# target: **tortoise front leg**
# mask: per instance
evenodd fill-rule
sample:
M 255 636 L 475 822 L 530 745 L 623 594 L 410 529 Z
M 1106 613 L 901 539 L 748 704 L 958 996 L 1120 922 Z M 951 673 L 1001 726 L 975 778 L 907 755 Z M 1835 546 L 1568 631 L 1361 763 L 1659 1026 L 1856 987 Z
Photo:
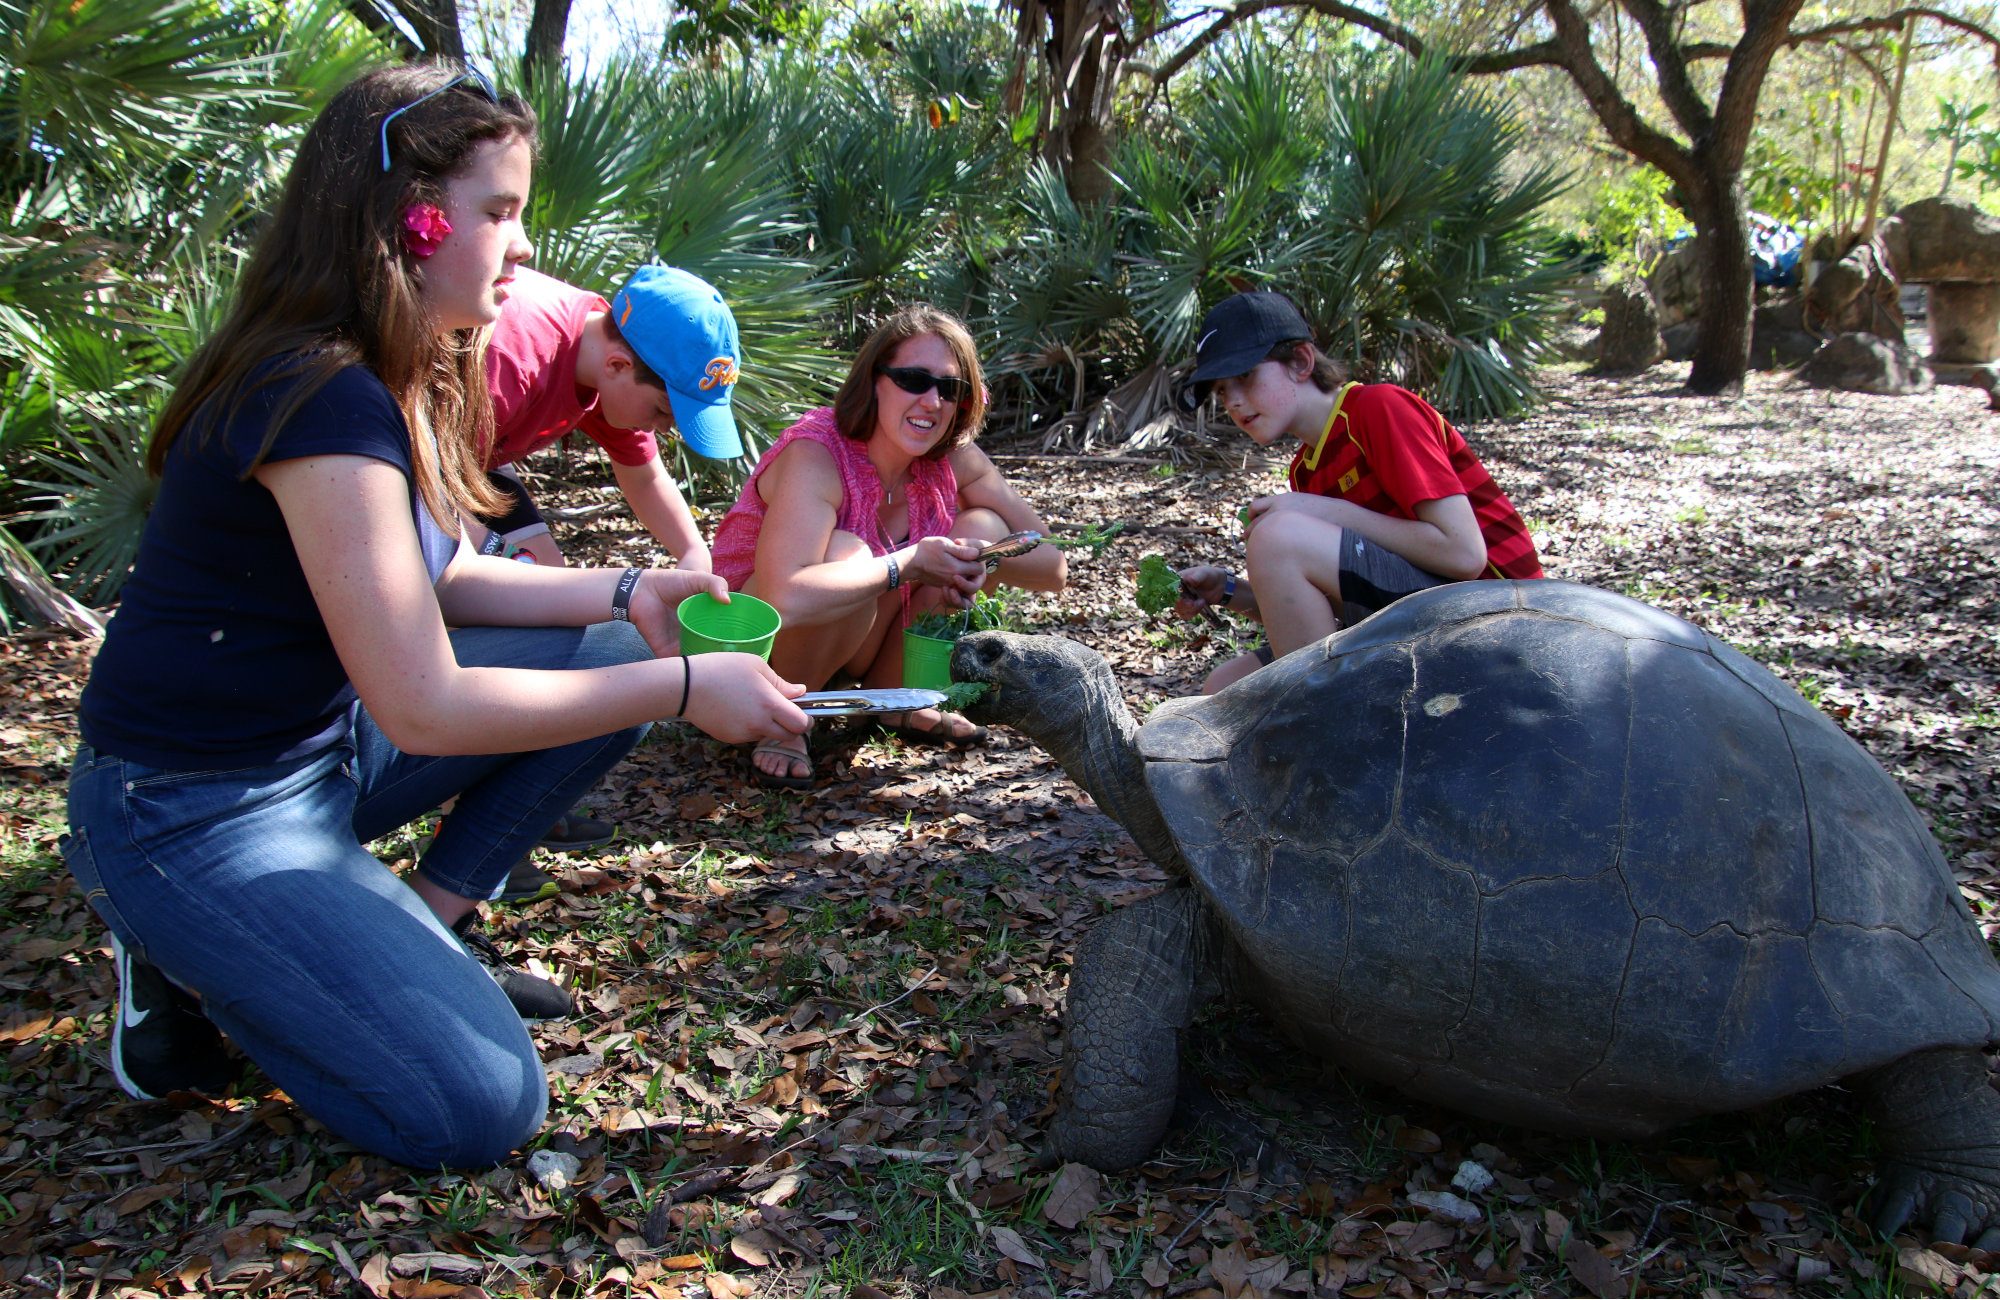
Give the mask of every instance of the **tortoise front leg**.
M 1913 1219 L 1928 1223 L 1933 1240 L 1961 1243 L 1971 1236 L 1977 1249 L 2000 1249 L 2000 1098 L 1989 1083 L 1987 1062 L 1981 1053 L 1964 1049 L 1942 1049 L 1913 1054 L 1878 1070 L 1862 1082 L 1873 1091 L 1874 1111 L 1883 1145 L 1883 1177 L 1868 1199 L 1873 1227 L 1888 1239 Z
M 1048 1133 L 1050 1154 L 1109 1172 L 1142 1162 L 1164 1136 L 1175 1112 L 1180 1031 L 1190 1022 L 1196 1003 L 1195 991 L 1206 953 L 1205 905 L 1193 889 L 1175 888 L 1109 915 L 1081 941 L 1072 970 L 1065 1008 L 1064 1073 L 1055 1116 Z

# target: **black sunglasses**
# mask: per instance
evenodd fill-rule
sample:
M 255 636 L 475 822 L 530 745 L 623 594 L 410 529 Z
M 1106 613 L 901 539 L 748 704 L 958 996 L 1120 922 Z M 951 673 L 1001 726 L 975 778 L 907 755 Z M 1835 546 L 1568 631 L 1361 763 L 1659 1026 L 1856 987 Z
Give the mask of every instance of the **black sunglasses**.
M 913 395 L 921 395 L 935 388 L 942 400 L 955 403 L 961 402 L 971 395 L 971 385 L 962 378 L 935 375 L 919 367 L 882 367 L 879 373 L 889 378 L 898 389 Z
M 455 87 L 469 82 L 492 103 L 499 104 L 499 96 L 492 82 L 482 71 L 468 65 L 465 70 L 432 91 L 405 105 L 386 114 L 380 127 L 381 165 L 384 174 L 392 169 L 392 159 L 388 137 L 389 126 L 398 117 Z

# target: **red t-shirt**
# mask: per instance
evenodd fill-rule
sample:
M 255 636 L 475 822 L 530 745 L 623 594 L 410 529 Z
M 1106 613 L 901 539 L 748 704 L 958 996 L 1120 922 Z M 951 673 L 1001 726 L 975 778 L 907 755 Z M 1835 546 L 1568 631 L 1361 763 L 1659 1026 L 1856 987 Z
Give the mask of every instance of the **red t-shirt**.
M 657 455 L 657 443 L 651 431 L 613 429 L 598 411 L 595 389 L 580 389 L 575 378 L 585 325 L 593 312 L 609 312 L 608 302 L 599 296 L 524 267 L 518 269 L 489 342 L 486 370 L 495 413 L 495 435 L 485 460 L 487 469 L 516 461 L 578 429 L 602 446 L 613 461 L 625 465 L 642 465 Z
M 1338 395 L 1327 427 L 1317 445 L 1299 449 L 1287 474 L 1292 490 L 1340 498 L 1379 514 L 1414 520 L 1417 504 L 1462 494 L 1470 500 L 1488 550 L 1488 564 L 1482 578 L 1542 578 L 1544 574 L 1525 523 L 1460 434 L 1443 416 L 1420 397 L 1393 384 L 1348 384 Z

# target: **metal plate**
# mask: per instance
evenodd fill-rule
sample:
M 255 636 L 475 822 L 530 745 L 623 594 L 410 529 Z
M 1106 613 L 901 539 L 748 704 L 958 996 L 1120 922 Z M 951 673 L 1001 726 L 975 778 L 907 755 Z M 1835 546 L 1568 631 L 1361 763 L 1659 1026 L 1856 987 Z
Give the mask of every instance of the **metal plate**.
M 793 703 L 812 716 L 831 716 L 901 712 L 939 706 L 946 700 L 946 693 L 937 690 L 914 688 L 887 688 L 811 692 L 796 698 Z

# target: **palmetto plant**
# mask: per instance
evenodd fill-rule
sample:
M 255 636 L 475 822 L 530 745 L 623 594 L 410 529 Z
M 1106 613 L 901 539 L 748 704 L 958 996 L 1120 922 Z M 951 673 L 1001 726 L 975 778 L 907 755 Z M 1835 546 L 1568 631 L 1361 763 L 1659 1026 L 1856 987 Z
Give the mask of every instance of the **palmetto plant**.
M 1545 169 L 1514 165 L 1515 134 L 1504 103 L 1471 89 L 1437 62 L 1381 61 L 1369 68 L 1325 65 L 1274 50 L 1253 36 L 1212 57 L 1199 79 L 1127 134 L 1110 162 L 1116 192 L 1103 210 L 1080 210 L 1043 181 L 1025 192 L 1029 227 L 999 277 L 982 323 L 1004 361 L 1045 390 L 1068 384 L 1076 418 L 1055 427 L 1058 440 L 1082 430 L 1113 437 L 1160 431 L 1170 371 L 1191 353 L 1202 311 L 1229 292 L 1252 287 L 1281 288 L 1297 297 L 1324 344 L 1371 378 L 1410 384 L 1456 415 L 1504 415 L 1534 398 L 1524 367 L 1540 354 L 1542 312 L 1569 273 L 1547 253 L 1534 214 L 1562 184 Z
M 543 124 L 541 155 L 528 219 L 540 270 L 609 296 L 637 265 L 656 258 L 710 280 L 730 303 L 742 337 L 743 365 L 733 401 L 748 460 L 723 467 L 691 457 L 676 445 L 671 451 L 677 472 L 712 496 L 733 489 L 756 456 L 792 418 L 830 391 L 821 323 L 833 317 L 845 289 L 801 251 L 807 226 L 783 162 L 816 112 L 803 83 L 780 54 L 671 68 L 628 58 L 613 61 L 599 72 L 549 78 L 527 89 Z
M 166 377 L 184 354 L 170 327 L 171 269 L 183 247 L 228 236 L 254 206 L 272 178 L 271 151 L 303 116 L 313 82 L 291 87 L 279 81 L 294 20 L 270 5 L 192 0 L 0 0 L 0 318 L 0 520 L 23 532 L 36 556 L 88 598 L 107 599 L 122 580 L 151 493 L 133 458 Z M 50 614 L 48 578 L 11 544 L 0 590 L 0 626 Z M 336 63 L 324 28 L 312 28 L 306 65 L 323 72 Z M 214 294 L 195 288 L 180 301 L 213 305 Z

